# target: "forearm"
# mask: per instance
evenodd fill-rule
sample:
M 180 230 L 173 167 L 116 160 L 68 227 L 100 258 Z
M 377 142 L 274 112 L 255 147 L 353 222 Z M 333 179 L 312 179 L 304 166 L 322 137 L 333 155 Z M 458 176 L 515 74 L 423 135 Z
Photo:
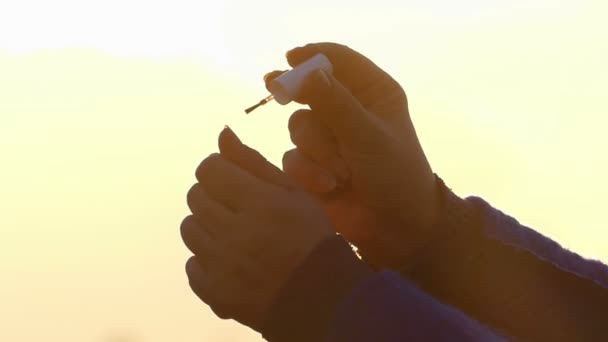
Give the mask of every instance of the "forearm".
M 456 309 L 439 301 L 415 286 L 410 282 L 400 278 L 397 273 L 387 272 L 382 272 L 365 279 L 339 307 L 327 341 L 347 341 L 351 342 L 364 341 L 470 341 L 501 341 L 505 340 L 487 327 Z
M 608 331 L 605 327 L 605 319 L 608 315 L 608 268 L 599 262 L 584 259 L 562 248 L 558 244 L 520 224 L 513 219 L 492 208 L 482 200 L 477 198 L 461 200 L 446 189 L 445 198 L 445 217 L 440 224 L 445 226 L 445 234 L 412 264 L 403 267 L 403 275 L 437 298 L 458 308 L 469 315 L 507 335 L 523 339 L 542 340 L 608 340 Z

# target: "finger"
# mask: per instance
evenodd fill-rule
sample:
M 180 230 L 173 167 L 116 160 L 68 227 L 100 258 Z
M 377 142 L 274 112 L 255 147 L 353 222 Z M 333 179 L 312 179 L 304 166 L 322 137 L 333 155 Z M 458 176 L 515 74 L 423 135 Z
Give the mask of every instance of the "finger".
M 221 153 L 224 157 L 252 175 L 267 183 L 277 185 L 281 187 L 288 188 L 292 187 L 293 185 L 283 172 L 277 167 L 271 163 L 257 151 L 243 144 L 233 131 L 227 125 L 224 130 L 220 133 L 219 140 L 219 148 Z
M 335 77 L 341 81 L 347 88 L 354 91 L 369 84 L 370 80 L 379 79 L 385 79 L 393 80 L 390 76 L 376 65 L 368 58 L 348 47 L 344 45 L 333 43 L 323 42 L 308 44 L 302 47 L 297 47 L 289 51 L 286 55 L 288 63 L 293 67 L 297 66 L 317 54 L 322 53 L 329 59 L 333 66 Z
M 268 87 L 271 81 L 278 77 L 287 71 L 283 71 L 275 70 L 264 75 L 264 79 L 265 85 L 268 91 L 270 91 L 270 89 Z
M 205 272 L 199 261 L 200 258 L 194 256 L 189 258 L 186 264 L 186 271 L 188 278 L 190 287 L 200 300 L 207 304 L 218 317 L 222 319 L 228 319 L 232 318 L 225 308 L 226 305 L 222 302 L 221 296 L 218 294 L 221 290 L 218 286 L 214 286 L 216 282 L 213 279 L 213 273 L 209 272 Z
M 298 147 L 315 160 L 321 162 L 328 160 L 336 154 L 338 149 L 337 145 L 334 139 L 331 135 L 331 131 L 317 120 L 311 110 L 302 109 L 294 112 L 289 119 L 288 127 L 290 133 L 290 137 L 294 145 Z
M 308 110 L 298 110 L 289 118 L 289 128 L 291 140 L 301 153 L 308 157 L 327 170 L 333 172 L 339 179 L 347 179 L 350 173 L 348 167 L 344 161 L 339 155 L 338 146 L 335 140 L 331 135 L 331 131 L 318 120 L 312 111 Z
M 333 75 L 347 89 L 353 94 L 364 107 L 370 109 L 373 113 L 373 106 L 378 103 L 378 98 L 395 98 L 391 105 L 397 107 L 395 112 L 407 111 L 407 97 L 399 83 L 383 70 L 366 57 L 346 46 L 333 43 L 314 43 L 295 48 L 287 53 L 287 58 L 290 65 L 296 66 L 319 53 L 323 53 L 331 61 L 333 68 Z M 307 104 L 300 94 L 293 100 L 303 104 Z M 384 106 L 388 101 L 382 101 Z
M 338 182 L 335 176 L 313 161 L 305 156 L 296 148 L 285 153 L 283 157 L 283 168 L 286 174 L 304 189 L 309 192 L 317 194 L 324 194 L 332 192 L 337 188 Z
M 210 257 L 213 250 L 213 239 L 207 230 L 203 228 L 197 220 L 192 216 L 187 216 L 182 222 L 180 229 L 181 236 L 187 248 L 196 255 L 202 258 L 206 258 Z
M 375 152 L 379 142 L 383 141 L 390 133 L 378 117 L 367 111 L 351 93 L 335 78 L 321 70 L 316 70 L 304 82 L 301 95 L 312 110 L 323 124 L 327 126 L 340 144 L 344 144 L 350 148 L 354 148 L 359 152 Z
M 265 183 L 239 167 L 219 154 L 212 154 L 201 163 L 196 172 L 196 176 L 205 192 L 211 200 L 218 202 L 223 205 L 234 210 L 242 210 L 250 206 L 255 202 L 268 197 L 274 189 L 270 184 Z
M 229 208 L 209 198 L 202 186 L 198 183 L 192 186 L 187 195 L 187 203 L 191 211 L 197 219 L 202 224 L 216 226 L 224 226 L 229 224 L 234 214 Z

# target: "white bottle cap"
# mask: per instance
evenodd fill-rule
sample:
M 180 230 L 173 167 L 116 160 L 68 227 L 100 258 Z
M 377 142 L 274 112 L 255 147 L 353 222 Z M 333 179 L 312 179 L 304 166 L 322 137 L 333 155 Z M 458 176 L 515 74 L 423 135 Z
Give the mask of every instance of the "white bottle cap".
M 304 81 L 310 74 L 316 70 L 321 69 L 330 74 L 333 74 L 333 66 L 327 57 L 322 54 L 317 54 L 308 60 L 283 74 L 270 82 L 268 88 L 276 101 L 280 104 L 284 105 L 290 103 L 299 93 Z

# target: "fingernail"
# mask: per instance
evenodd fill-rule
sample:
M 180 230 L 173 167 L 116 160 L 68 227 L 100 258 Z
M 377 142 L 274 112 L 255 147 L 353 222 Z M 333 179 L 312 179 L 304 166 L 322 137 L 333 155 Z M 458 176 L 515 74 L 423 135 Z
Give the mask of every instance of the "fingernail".
M 336 178 L 327 174 L 323 174 L 318 178 L 319 184 L 323 190 L 324 191 L 328 192 L 332 191 L 336 188 L 337 184 Z
M 237 135 L 234 132 L 228 125 L 225 125 L 224 127 L 224 131 L 227 135 L 228 133 L 229 138 L 238 143 L 241 144 L 241 142 Z

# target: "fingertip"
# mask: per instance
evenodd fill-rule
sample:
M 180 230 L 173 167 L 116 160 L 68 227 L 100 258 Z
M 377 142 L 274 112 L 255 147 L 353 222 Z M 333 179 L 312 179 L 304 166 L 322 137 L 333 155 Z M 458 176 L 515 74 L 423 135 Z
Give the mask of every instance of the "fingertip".
M 266 89 L 270 92 L 270 83 L 287 71 L 283 71 L 277 70 L 268 73 L 264 76 L 264 80 Z
M 316 44 L 311 43 L 304 46 L 297 47 L 290 50 L 286 53 L 286 57 L 289 65 L 294 67 L 300 64 L 308 59 L 312 57 L 317 53 L 320 52 Z
M 220 150 L 220 153 L 224 154 L 229 153 L 235 148 L 243 144 L 241 141 L 233 130 L 227 125 L 225 125 L 223 130 L 220 133 L 218 139 L 218 146 Z
M 270 72 L 269 72 L 264 75 L 263 79 L 265 83 L 268 83 L 282 74 L 286 72 L 286 70 L 275 70 Z
M 239 140 L 238 138 L 232 129 L 227 125 L 225 125 L 221 132 L 219 137 L 222 139 Z
M 224 130 L 220 133 L 219 140 L 219 147 L 220 153 L 225 159 L 242 167 L 244 166 L 242 162 L 244 158 L 245 159 L 254 151 L 242 142 L 230 127 L 225 126 Z
M 304 47 L 300 46 L 296 46 L 298 47 L 293 48 L 286 52 L 287 53 L 285 55 L 290 65 L 292 60 L 297 59 L 304 49 Z

